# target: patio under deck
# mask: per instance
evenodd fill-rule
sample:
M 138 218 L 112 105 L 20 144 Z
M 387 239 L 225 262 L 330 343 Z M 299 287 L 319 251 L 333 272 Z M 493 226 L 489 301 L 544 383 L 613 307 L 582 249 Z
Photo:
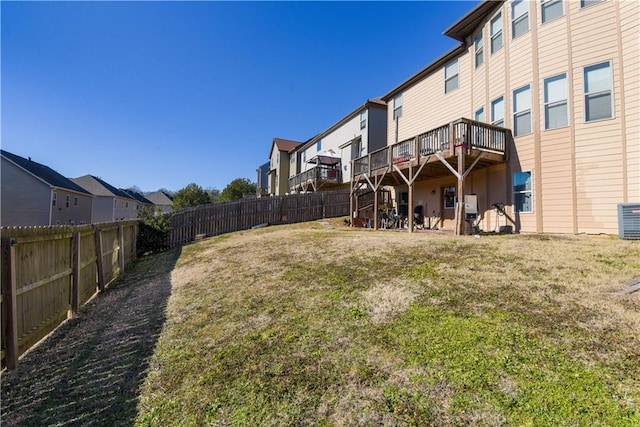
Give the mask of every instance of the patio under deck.
M 413 212 L 413 189 L 415 182 L 453 175 L 458 179 L 458 200 L 464 201 L 464 179 L 472 171 L 503 163 L 508 160 L 508 149 L 511 138 L 511 130 L 463 118 L 456 121 L 439 127 L 414 137 L 383 148 L 367 155 L 353 160 L 352 193 L 366 183 L 376 192 L 382 186 L 408 185 L 409 191 L 409 212 Z M 458 203 L 456 207 L 456 234 L 461 234 L 464 224 L 464 203 Z M 413 228 L 413 217 L 409 215 L 409 231 Z M 374 212 L 376 216 L 374 221 L 377 227 L 377 207 Z

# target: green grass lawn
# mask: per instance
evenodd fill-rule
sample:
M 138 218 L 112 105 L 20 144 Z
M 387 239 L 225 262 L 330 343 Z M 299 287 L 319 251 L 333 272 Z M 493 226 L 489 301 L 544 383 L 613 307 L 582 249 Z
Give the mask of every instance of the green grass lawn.
M 478 238 L 349 229 L 332 220 L 330 227 L 320 223 L 266 228 L 212 238 L 184 247 L 173 274 L 167 317 L 139 398 L 137 425 L 397 425 L 640 426 L 640 294 L 615 295 L 625 281 L 640 275 L 640 243 L 604 236 L 495 236 Z

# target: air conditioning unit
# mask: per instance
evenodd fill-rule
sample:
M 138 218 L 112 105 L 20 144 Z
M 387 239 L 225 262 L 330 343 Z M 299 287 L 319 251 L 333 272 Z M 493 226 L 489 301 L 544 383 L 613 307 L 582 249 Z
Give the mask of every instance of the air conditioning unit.
M 640 239 L 640 203 L 626 203 L 624 204 L 618 204 L 618 214 L 619 236 L 622 239 Z

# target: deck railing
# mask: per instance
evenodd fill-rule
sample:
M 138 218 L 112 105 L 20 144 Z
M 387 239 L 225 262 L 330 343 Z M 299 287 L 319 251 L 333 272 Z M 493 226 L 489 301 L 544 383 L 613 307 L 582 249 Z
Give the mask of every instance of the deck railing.
M 317 165 L 308 170 L 297 175 L 289 179 L 289 187 L 293 189 L 298 187 L 307 182 L 314 180 L 319 180 L 325 182 L 333 182 L 337 183 L 341 182 L 341 173 L 340 169 L 324 165 Z
M 354 160 L 352 171 L 354 176 L 368 173 L 386 167 L 411 161 L 417 158 L 423 158 L 439 152 L 452 152 L 452 148 L 463 146 L 469 149 L 488 151 L 505 155 L 507 154 L 507 136 L 510 130 L 489 124 L 463 118 L 453 122 L 428 131 L 417 136 L 386 147 Z

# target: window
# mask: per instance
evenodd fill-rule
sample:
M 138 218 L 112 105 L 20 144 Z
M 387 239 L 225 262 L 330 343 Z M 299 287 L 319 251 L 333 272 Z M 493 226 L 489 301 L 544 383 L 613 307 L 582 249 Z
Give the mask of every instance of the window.
M 547 22 L 551 21 L 564 15 L 563 6 L 563 0 L 542 0 L 541 7 L 541 18 L 543 24 Z
M 445 93 L 448 93 L 458 88 L 458 61 L 457 59 L 446 65 L 444 69 L 445 73 Z
M 303 152 L 302 153 L 302 163 L 306 162 L 306 151 L 305 151 Z
M 402 94 L 401 94 L 394 97 L 393 102 L 393 118 L 394 120 L 402 116 L 403 96 Z
M 514 207 L 516 213 L 533 213 L 532 185 L 531 174 L 530 170 L 525 172 L 518 172 L 514 174 L 513 186 L 514 190 Z
M 351 159 L 355 159 L 360 157 L 361 156 L 362 148 L 362 139 L 359 137 L 351 143 Z
M 70 207 L 70 197 L 68 194 L 65 199 L 65 207 L 68 208 Z
M 481 107 L 475 112 L 474 117 L 475 121 L 484 122 L 485 120 L 484 107 Z
M 565 73 L 548 78 L 544 80 L 544 98 L 545 120 L 545 129 L 552 129 L 564 127 L 568 125 L 568 111 L 567 100 L 568 96 L 567 89 L 567 75 Z
M 503 31 L 502 26 L 502 17 L 500 13 L 490 21 L 491 48 L 491 52 L 492 54 L 496 52 L 502 48 L 503 44 L 502 31 Z
M 455 208 L 456 197 L 455 194 L 455 189 L 454 185 L 449 187 L 445 187 L 443 190 L 444 208 L 447 209 L 451 209 Z
M 125 208 L 128 208 L 129 207 L 129 203 L 127 202 L 125 202 Z
M 512 17 L 512 38 L 516 38 L 525 33 L 529 30 L 528 12 L 529 6 L 529 2 L 524 0 L 513 0 L 511 5 Z
M 585 122 L 611 118 L 613 117 L 611 64 L 608 61 L 603 63 L 590 66 L 584 68 L 585 115 Z
M 483 64 L 484 60 L 483 51 L 483 36 L 482 32 L 480 32 L 474 37 L 475 57 L 475 66 L 476 68 Z
M 117 200 L 114 199 L 114 209 L 117 208 Z
M 322 145 L 322 140 L 318 140 L 320 141 L 317 141 L 316 146 L 316 151 L 319 152 L 321 151 Z
M 78 207 L 78 201 L 79 203 L 78 197 L 74 197 L 74 201 L 73 205 L 74 207 Z
M 491 102 L 491 120 L 492 118 L 491 124 L 502 127 L 504 126 L 504 97 L 501 96 Z
M 473 135 L 475 143 L 479 145 L 483 145 L 485 138 L 483 129 L 477 126 L 473 126 Z M 476 121 L 483 122 L 485 121 L 484 107 L 480 107 L 480 108 L 476 110 L 474 114 L 474 118 Z
M 580 7 L 582 8 L 587 7 L 591 5 L 599 3 L 605 1 L 603 0 L 581 0 L 580 3 Z
M 530 86 L 528 85 L 513 91 L 513 114 L 514 136 L 526 135 L 531 133 L 531 93 Z
M 360 111 L 360 130 L 365 129 L 366 125 L 366 117 L 367 119 L 366 111 L 362 111 L 361 113 Z

